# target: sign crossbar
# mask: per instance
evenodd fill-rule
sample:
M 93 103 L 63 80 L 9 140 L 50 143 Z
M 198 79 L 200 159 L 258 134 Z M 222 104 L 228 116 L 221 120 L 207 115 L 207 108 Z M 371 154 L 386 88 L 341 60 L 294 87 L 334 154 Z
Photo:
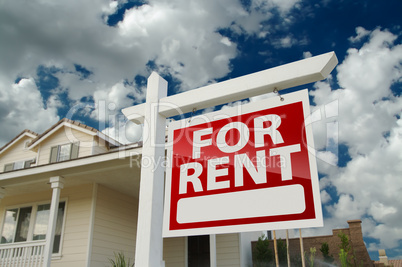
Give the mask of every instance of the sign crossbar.
M 218 83 L 209 85 L 196 89 L 159 99 L 159 114 L 166 118 L 191 112 L 195 109 L 199 110 L 267 93 L 277 90 L 281 90 L 325 79 L 338 63 L 337 57 L 334 52 L 324 54 L 254 73 Z M 122 110 L 123 114 L 131 121 L 139 125 L 144 122 L 145 103 L 138 105 L 126 108 Z

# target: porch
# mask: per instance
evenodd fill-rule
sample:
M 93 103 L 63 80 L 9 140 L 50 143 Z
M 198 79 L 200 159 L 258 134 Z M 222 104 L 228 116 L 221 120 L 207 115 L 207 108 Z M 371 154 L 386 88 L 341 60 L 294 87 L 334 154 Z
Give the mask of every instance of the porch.
M 44 253 L 46 242 L 46 240 L 41 240 L 39 241 L 32 241 L 16 243 L 6 244 L 0 244 L 0 266 L 8 266 L 23 267 L 27 266 L 31 267 L 42 266 L 44 262 Z
M 0 266 L 68 266 L 98 266 L 113 258 L 113 251 L 124 251 L 128 258 L 134 259 L 135 243 L 139 182 L 138 153 L 129 154 L 116 152 L 79 159 L 0 174 L 0 216 L 2 239 L 0 243 Z M 52 237 L 54 245 L 50 243 L 48 236 Z M 50 247 L 46 250 L 46 241 Z

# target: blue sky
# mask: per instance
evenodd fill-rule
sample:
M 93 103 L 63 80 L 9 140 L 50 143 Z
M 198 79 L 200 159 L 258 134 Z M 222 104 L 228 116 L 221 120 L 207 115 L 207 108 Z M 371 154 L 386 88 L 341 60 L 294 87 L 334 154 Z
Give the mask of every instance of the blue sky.
M 121 1 L 97 0 L 80 1 L 72 0 L 32 0 L 28 1 L 0 1 L 0 147 L 26 128 L 40 133 L 64 117 L 81 121 L 125 142 L 135 142 L 141 138 L 141 127 L 125 122 L 121 109 L 144 101 L 147 77 L 155 70 L 168 81 L 170 95 L 331 51 L 335 51 L 340 63 L 327 80 L 306 85 L 310 92 L 313 113 L 317 116 L 313 126 L 318 155 L 318 164 L 325 222 L 325 228 L 305 230 L 304 234 L 329 234 L 332 228 L 347 227 L 346 220 L 362 219 L 366 245 L 372 258 L 378 258 L 378 249 L 384 248 L 390 258 L 402 258 L 402 118 L 401 84 L 402 80 L 402 21 L 400 17 L 401 0 L 371 1 L 248 0 L 196 1 L 181 0 Z

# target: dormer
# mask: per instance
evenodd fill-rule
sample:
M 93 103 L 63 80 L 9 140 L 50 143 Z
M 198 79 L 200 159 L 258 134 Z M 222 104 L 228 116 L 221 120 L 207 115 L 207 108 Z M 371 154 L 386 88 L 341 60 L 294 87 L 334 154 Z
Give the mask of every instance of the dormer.
M 107 152 L 111 146 L 119 146 L 120 143 L 106 136 L 94 128 L 93 128 L 81 123 L 67 119 L 62 119 L 42 134 L 36 137 L 30 144 L 28 148 L 33 151 L 37 151 L 38 155 L 38 165 L 42 165 L 51 163 L 60 162 Z
M 24 130 L 12 140 L 5 145 L 0 149 L 0 172 L 5 172 L 10 171 L 27 168 L 31 167 L 36 165 L 37 159 L 37 153 L 28 149 L 29 145 L 38 135 L 38 134 L 29 130 Z
M 12 171 L 29 167 L 54 163 L 71 160 L 78 158 L 109 152 L 112 147 L 116 147 L 122 144 L 105 135 L 93 128 L 81 123 L 67 119 L 62 119 L 57 123 L 40 135 L 26 129 L 20 134 L 0 149 L 0 172 Z

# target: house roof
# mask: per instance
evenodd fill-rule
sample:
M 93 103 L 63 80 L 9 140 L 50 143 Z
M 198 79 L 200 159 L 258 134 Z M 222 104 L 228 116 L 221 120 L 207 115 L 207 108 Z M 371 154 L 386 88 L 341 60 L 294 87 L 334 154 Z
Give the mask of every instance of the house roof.
M 115 146 L 119 146 L 122 144 L 117 141 L 103 134 L 96 129 L 92 127 L 86 125 L 82 123 L 65 118 L 64 118 L 52 126 L 43 133 L 39 135 L 30 143 L 29 148 L 32 149 L 63 126 L 66 126 L 86 133 L 94 136 L 95 135 L 103 139 L 107 142 Z
M 396 260 L 388 260 L 388 262 L 391 266 L 396 267 L 402 267 L 402 259 L 398 259 Z
M 402 259 L 398 259 L 394 260 L 388 260 L 388 265 L 382 265 L 385 266 L 400 267 L 402 267 Z M 381 264 L 381 261 L 374 261 L 374 263 L 379 264 Z
M 13 145 L 24 137 L 27 136 L 35 139 L 36 137 L 37 139 L 38 134 L 30 130 L 26 129 L 24 130 L 10 141 L 4 145 L 4 146 L 0 148 L 0 154 L 1 154 L 11 147 Z

